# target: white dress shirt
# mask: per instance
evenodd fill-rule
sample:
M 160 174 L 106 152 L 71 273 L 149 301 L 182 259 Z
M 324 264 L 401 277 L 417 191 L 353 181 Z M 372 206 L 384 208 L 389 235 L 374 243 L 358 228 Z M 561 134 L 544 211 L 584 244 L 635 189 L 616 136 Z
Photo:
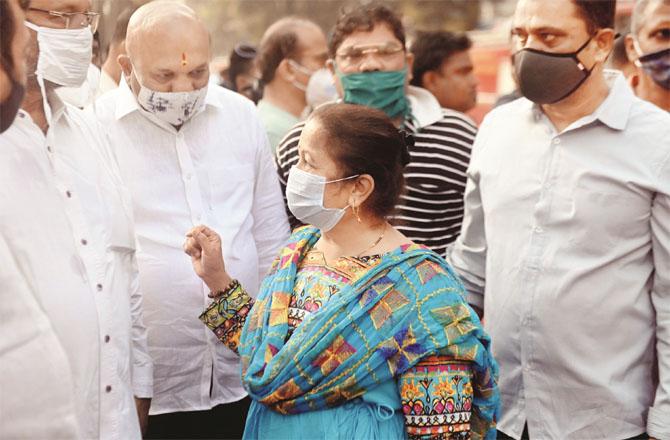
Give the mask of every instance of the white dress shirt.
M 526 421 L 532 439 L 622 439 L 646 432 L 653 437 L 670 439 L 670 115 L 635 97 L 620 74 L 611 79 L 611 92 L 594 113 L 580 119 L 559 133 L 538 106 L 523 98 L 495 109 L 485 118 L 475 142 L 466 193 L 464 226 L 449 259 L 469 290 L 471 303 L 484 307 L 486 329 L 492 337 L 494 354 L 500 365 L 502 412 L 497 428 L 518 439 Z M 660 376 L 658 387 L 653 373 L 657 362 Z
M 118 89 L 100 98 L 92 110 L 108 129 L 124 180 L 131 192 L 138 243 L 138 257 L 150 351 L 155 364 L 152 414 L 209 409 L 218 404 L 236 401 L 244 397 L 245 392 L 241 384 L 239 357 L 218 341 L 197 317 L 211 301 L 208 289 L 193 271 L 190 259 L 182 250 L 186 232 L 196 225 L 206 224 L 221 234 L 227 271 L 236 278 L 254 295 L 273 259 L 289 235 L 288 222 L 267 139 L 252 102 L 238 94 L 210 84 L 204 109 L 184 124 L 179 131 L 141 109 L 126 82 L 122 81 Z
M 141 320 L 141 301 L 129 201 L 120 185 L 120 180 L 99 127 L 76 108 L 64 105 L 54 93 L 50 91 L 49 100 L 53 116 L 46 137 L 26 112 L 21 112 L 10 129 L 0 136 L 0 180 L 0 227 L 19 269 L 31 283 L 68 357 L 73 376 L 75 406 L 82 437 L 130 439 L 141 437 L 133 396 L 151 397 L 152 368 L 146 345 L 146 333 Z
M 71 439 L 79 437 L 74 403 L 72 374 L 66 354 L 46 314 L 38 302 L 37 296 L 15 260 L 4 237 L 0 230 L 0 335 L 0 431 L 0 439 L 34 438 Z M 0 151 L 0 158 L 5 159 Z

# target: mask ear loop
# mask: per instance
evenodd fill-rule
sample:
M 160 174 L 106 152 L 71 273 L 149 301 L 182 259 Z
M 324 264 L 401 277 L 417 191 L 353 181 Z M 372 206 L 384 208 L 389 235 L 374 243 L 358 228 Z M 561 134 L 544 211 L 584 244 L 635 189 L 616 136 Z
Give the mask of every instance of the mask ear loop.
M 44 80 L 41 74 L 36 73 L 37 77 L 38 84 L 42 95 L 43 107 L 45 115 L 46 120 L 48 125 L 51 126 L 52 118 L 52 114 L 49 103 L 48 103 L 46 86 L 45 85 Z
M 42 95 L 43 107 L 44 112 L 46 121 L 49 126 L 51 125 L 52 115 L 51 109 L 47 99 L 47 93 L 45 85 L 43 76 L 37 71 L 40 70 L 36 67 L 35 75 Z M 24 25 L 35 32 L 37 34 L 38 44 L 39 46 L 39 37 L 40 27 L 29 21 L 25 20 Z M 39 65 L 39 60 L 37 61 L 38 65 Z

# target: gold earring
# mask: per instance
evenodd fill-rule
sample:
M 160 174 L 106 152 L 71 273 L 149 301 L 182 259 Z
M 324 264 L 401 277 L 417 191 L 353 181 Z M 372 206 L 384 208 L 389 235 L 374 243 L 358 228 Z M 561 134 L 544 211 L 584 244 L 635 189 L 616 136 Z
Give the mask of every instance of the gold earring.
M 354 204 L 353 206 L 352 204 L 352 210 L 357 219 L 358 222 L 361 223 L 362 223 L 361 219 L 359 215 L 359 207 Z

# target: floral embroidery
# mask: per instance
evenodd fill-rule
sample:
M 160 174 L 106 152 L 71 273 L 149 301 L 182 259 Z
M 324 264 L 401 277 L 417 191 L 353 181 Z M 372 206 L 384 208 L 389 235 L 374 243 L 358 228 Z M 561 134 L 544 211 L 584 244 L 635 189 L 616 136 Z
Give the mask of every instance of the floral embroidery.
M 447 356 L 431 356 L 424 359 L 400 377 L 399 384 L 402 406 L 408 434 L 410 439 L 432 438 L 453 439 L 462 439 L 469 438 L 473 391 L 471 382 L 472 372 L 469 364 L 450 362 Z
M 201 314 L 200 319 L 203 322 L 214 332 L 218 339 L 226 345 L 232 350 L 236 352 L 239 344 L 240 333 L 253 304 L 254 300 L 250 297 L 237 281 L 234 281 L 233 285 L 215 301 Z

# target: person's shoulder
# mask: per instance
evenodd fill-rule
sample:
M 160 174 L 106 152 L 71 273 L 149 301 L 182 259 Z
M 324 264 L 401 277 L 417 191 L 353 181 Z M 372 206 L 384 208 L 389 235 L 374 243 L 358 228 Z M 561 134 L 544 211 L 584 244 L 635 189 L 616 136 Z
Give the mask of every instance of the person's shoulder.
M 441 118 L 423 129 L 427 130 L 436 129 L 446 129 L 446 133 L 460 132 L 472 136 L 476 135 L 477 129 L 477 124 L 467 115 L 458 111 L 446 108 L 441 108 Z
M 297 156 L 298 143 L 305 124 L 304 120 L 292 127 L 286 134 L 279 143 L 276 152 L 277 161 L 280 166 L 286 162 L 290 162 L 293 157 Z
M 647 101 L 635 96 L 632 101 L 631 108 L 629 115 L 629 126 L 634 128 L 649 129 L 653 133 L 657 133 L 665 138 L 670 130 L 670 113 Z M 666 138 L 666 142 L 670 142 L 670 139 Z
M 416 244 L 403 246 L 402 253 L 409 258 L 408 270 L 415 273 L 419 278 L 422 284 L 426 284 L 430 281 L 445 285 L 451 285 L 456 288 L 463 289 L 461 282 L 455 272 L 447 262 L 438 254 L 424 245 Z
M 91 114 L 104 123 L 111 122 L 115 117 L 116 110 L 123 92 L 120 86 L 104 93 L 95 99 L 93 103 L 86 107 L 83 111 L 87 114 Z
M 456 121 L 461 122 L 475 129 L 476 129 L 476 124 L 474 120 L 466 114 L 455 110 L 446 108 L 442 108 L 442 118 L 440 122 L 447 122 Z

